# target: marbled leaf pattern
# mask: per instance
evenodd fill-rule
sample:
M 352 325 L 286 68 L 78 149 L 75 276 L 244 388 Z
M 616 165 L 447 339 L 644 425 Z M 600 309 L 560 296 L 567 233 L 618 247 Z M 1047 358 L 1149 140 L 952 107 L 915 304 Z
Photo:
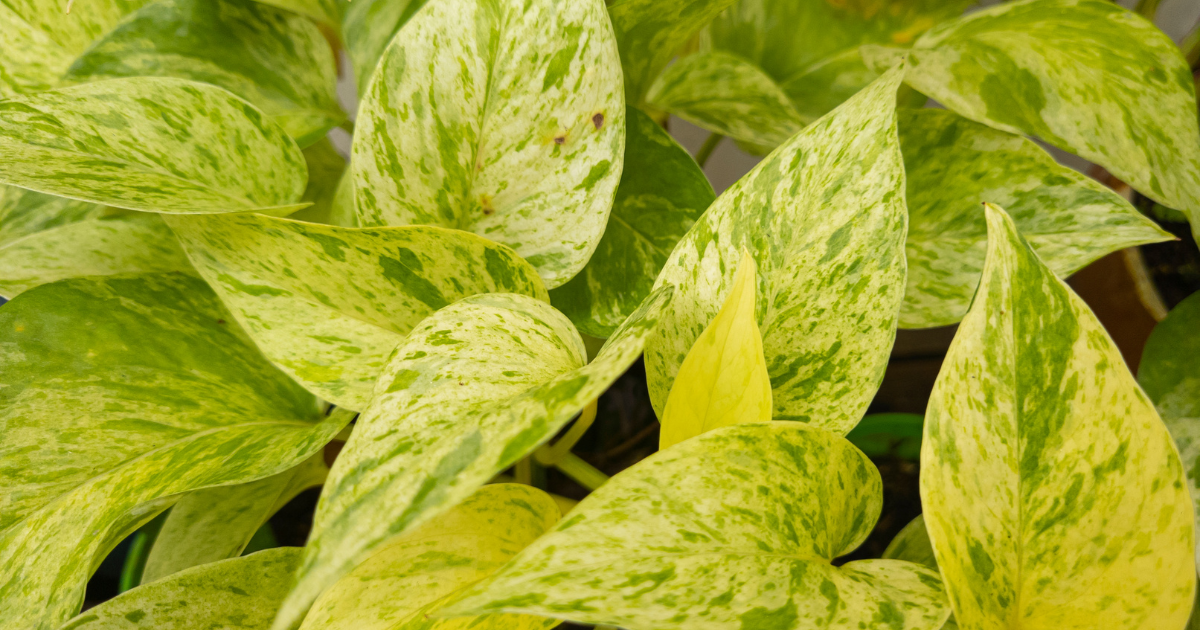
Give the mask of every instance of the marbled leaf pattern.
M 1191 610 L 1196 579 L 1193 516 L 1184 471 L 1166 428 L 1126 367 L 1117 348 L 1090 310 L 1038 257 L 1018 233 L 1015 224 L 1001 209 L 988 205 L 988 253 L 979 290 L 952 343 L 931 396 L 925 422 L 920 481 L 926 526 L 959 624 L 965 628 L 1158 629 L 1183 627 Z
M 341 228 L 255 215 L 169 217 L 169 222 L 202 275 L 219 294 L 267 357 L 316 395 L 343 407 L 362 411 L 371 399 L 372 389 L 391 352 L 410 330 L 428 315 L 461 298 L 480 293 L 518 293 L 549 301 L 537 272 L 510 249 L 470 233 L 429 226 L 359 229 Z
M 712 186 L 691 156 L 660 126 L 640 110 L 630 107 L 627 111 L 627 135 L 624 170 L 606 231 L 596 251 L 582 272 L 567 283 L 550 292 L 552 304 L 568 316 L 583 334 L 606 339 L 638 306 L 652 290 L 655 280 L 676 244 L 716 198 Z
M 358 215 L 362 226 L 429 224 L 471 231 L 510 246 L 537 268 L 550 289 L 563 284 L 583 268 L 602 237 L 622 170 L 625 132 L 625 109 L 618 51 L 602 0 L 489 0 L 439 0 L 419 10 L 387 49 L 365 93 L 357 124 L 352 159 Z
M 986 246 L 986 223 L 982 202 L 1004 206 L 1024 236 L 1050 268 L 1063 278 L 1106 254 L 1123 248 L 1174 238 L 1136 210 L 1126 200 L 1094 180 L 1059 164 L 1031 140 L 981 125 L 944 110 L 931 109 L 899 110 L 899 135 L 906 168 L 909 229 L 906 245 L 908 280 L 900 318 L 900 327 L 921 328 L 954 324 L 965 315 L 980 280 Z
M 217 213 L 254 210 L 287 213 L 305 191 L 306 171 L 302 153 L 292 140 L 257 109 L 225 90 L 206 84 L 169 78 L 141 77 L 110 80 L 53 90 L 0 101 L 0 182 L 41 192 L 123 208 L 168 213 Z
M 336 72 L 333 50 L 320 31 L 308 18 L 282 11 L 251 0 L 156 0 L 125 19 L 73 62 L 63 81 L 77 83 L 122 77 L 159 76 L 192 80 L 217 85 L 249 101 L 291 135 L 303 147 L 312 144 L 345 118 L 335 96 Z
M 0 308 L 0 372 L 7 378 L 0 396 L 0 554 L 0 627 L 54 630 L 79 610 L 89 572 L 122 536 L 169 505 L 165 498 L 197 488 L 246 482 L 276 474 L 305 460 L 331 439 L 350 418 L 341 412 L 323 419 L 316 401 L 265 360 L 202 281 L 182 274 L 151 274 L 138 276 L 65 280 L 32 289 Z
M 377 384 L 373 398 L 335 464 L 318 507 L 299 580 L 273 625 L 280 630 L 296 627 L 318 596 L 383 546 L 464 500 L 482 485 L 551 438 L 626 371 L 641 353 L 645 338 L 657 324 L 661 309 L 669 304 L 671 289 L 657 291 L 627 320 L 589 365 L 581 338 L 565 316 L 544 303 L 525 296 L 506 294 L 480 295 L 464 299 L 429 316 L 398 346 Z
M 856 630 L 862 628 L 937 629 L 950 613 L 937 573 L 917 564 L 894 560 L 865 560 L 834 567 L 830 561 L 855 549 L 871 531 L 883 505 L 880 475 L 865 455 L 836 434 L 796 423 L 773 422 L 741 425 L 716 430 L 662 451 L 619 474 L 579 504 L 550 534 L 539 539 L 491 578 L 466 593 L 446 614 L 523 613 L 547 615 L 578 622 L 615 625 L 632 630 L 786 630 L 798 628 Z
M 755 258 L 760 278 L 757 314 L 772 385 L 776 419 L 805 421 L 845 434 L 860 420 L 880 381 L 893 343 L 905 276 L 904 241 L 907 225 L 904 197 L 904 170 L 896 133 L 895 95 L 902 74 L 899 68 L 888 73 L 826 117 L 797 134 L 718 198 L 674 250 L 656 284 L 677 286 L 676 298 L 663 323 L 647 344 L 646 367 L 651 398 L 660 416 L 676 372 L 693 343 L 713 318 L 729 290 L 743 248 Z

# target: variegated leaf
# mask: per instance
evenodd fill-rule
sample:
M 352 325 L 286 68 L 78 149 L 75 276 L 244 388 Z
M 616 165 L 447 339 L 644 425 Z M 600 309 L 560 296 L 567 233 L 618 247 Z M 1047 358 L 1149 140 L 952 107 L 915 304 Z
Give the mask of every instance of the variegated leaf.
M 258 2 L 306 16 L 320 24 L 336 31 L 341 24 L 344 11 L 348 9 L 349 4 L 345 4 L 340 0 L 255 0 Z
M 361 97 L 369 84 L 371 77 L 385 50 L 399 31 L 417 11 L 423 7 L 428 0 L 358 0 L 346 4 L 343 21 L 343 30 L 346 47 L 353 67 L 357 88 Z
M 169 222 L 196 266 L 269 358 L 313 393 L 344 408 L 363 410 L 371 399 L 373 386 L 395 346 L 427 315 L 461 298 L 480 293 L 518 293 L 549 301 L 537 272 L 510 249 L 469 233 L 428 226 L 362 229 L 341 228 L 254 215 L 169 217 Z
M 138 276 L 65 280 L 27 291 L 0 309 L 0 371 L 8 377 L 0 393 L 0 565 L 0 627 L 53 630 L 78 611 L 88 574 L 120 537 L 166 507 L 163 498 L 202 487 L 246 482 L 282 472 L 308 458 L 337 433 L 349 416 L 320 417 L 317 401 L 265 361 L 202 281 L 182 274 L 154 274 Z
M 938 567 L 925 524 L 923 515 L 918 515 L 896 535 L 883 554 L 882 558 L 904 560 L 924 565 L 936 571 Z
M 42 92 L 0 102 L 0 183 L 116 207 L 170 213 L 215 213 L 252 210 L 284 213 L 300 199 L 305 185 L 305 163 L 299 148 L 281 129 L 246 102 L 217 87 L 178 79 L 140 77 L 111 80 Z
M 293 220 L 348 227 L 353 225 L 344 225 L 343 215 L 335 210 L 335 200 L 342 182 L 348 172 L 348 164 L 328 138 L 324 138 L 303 150 L 309 175 L 306 189 L 301 201 L 313 204 L 287 217 Z
M 627 103 L 631 106 L 640 106 L 651 85 L 687 41 L 724 9 L 733 4 L 736 0 L 615 0 L 608 8 L 621 58 Z
M 1161 415 L 1179 451 L 1186 475 L 1196 514 L 1196 526 L 1200 529 L 1200 293 L 1196 293 L 1181 302 L 1155 328 L 1144 347 L 1138 373 L 1138 381 Z M 1200 564 L 1200 540 L 1195 553 Z
M 1175 42 L 1142 17 L 1106 0 L 1027 0 L 997 5 L 936 27 L 920 37 L 910 52 L 907 82 L 959 114 L 1006 131 L 1033 135 L 1099 164 L 1147 196 L 1189 214 L 1195 233 L 1200 234 L 1200 129 L 1197 122 L 1195 89 L 1190 70 Z
M 222 87 L 252 103 L 303 146 L 308 146 L 345 119 L 334 92 L 337 79 L 333 50 L 311 20 L 249 0 L 156 0 L 133 14 L 89 48 L 67 71 L 64 81 L 76 83 L 123 77 L 159 76 L 193 80 Z
M 75 58 L 85 51 L 92 42 L 110 30 L 126 15 L 146 4 L 150 0 L 92 0 L 76 2 L 70 12 L 66 10 L 71 0 L 7 0 L 0 4 L 0 99 L 11 98 L 20 94 L 44 90 L 54 87 Z
M 144 566 L 141 583 L 145 584 L 193 567 L 239 556 L 244 551 L 254 535 L 271 516 L 302 491 L 322 484 L 328 473 L 323 452 L 318 452 L 298 466 L 273 476 L 244 484 L 203 489 L 187 493 L 174 504 L 155 539 Z
M 959 624 L 966 628 L 1093 628 L 1154 629 L 1183 627 L 1191 608 L 1196 580 L 1192 507 L 1178 455 L 1158 415 L 1125 366 L 1120 353 L 1091 311 L 1036 255 L 1003 210 L 988 205 L 988 253 L 979 290 L 951 346 L 932 393 L 926 416 L 920 479 L 926 526 Z
M 829 115 L 796 135 L 717 199 L 675 249 L 657 281 L 657 286 L 676 285 L 677 297 L 664 322 L 647 344 L 646 365 L 651 398 L 660 416 L 675 375 L 692 344 L 715 315 L 729 288 L 743 247 L 754 256 L 761 279 L 758 319 L 773 390 L 775 418 L 808 422 L 845 434 L 861 417 L 883 375 L 894 337 L 905 274 L 903 247 L 906 230 L 903 165 L 896 134 L 895 96 L 902 72 L 894 69 Z
M 302 550 L 295 548 L 279 548 L 264 551 L 247 556 L 200 566 L 128 591 L 81 614 L 63 626 L 60 630 L 196 630 L 200 629 L 241 630 L 261 630 L 269 625 L 272 616 L 287 591 L 288 577 L 300 560 Z
M 909 228 L 906 250 L 909 274 L 899 325 L 910 329 L 954 324 L 965 315 L 980 280 L 986 246 L 986 223 L 982 203 L 987 202 L 1005 207 L 1021 232 L 1053 271 L 1063 277 L 1117 249 L 1175 238 L 1134 209 L 1125 199 L 1095 181 L 1059 164 L 1032 141 L 978 124 L 942 109 L 900 110 L 899 117 L 900 142 L 905 158 Z
M 485 485 L 460 504 L 382 548 L 322 595 L 302 624 L 301 630 L 549 630 L 559 625 L 557 620 L 524 615 L 491 615 L 476 618 L 436 619 L 439 609 L 459 593 L 495 572 L 516 554 L 551 528 L 559 519 L 559 509 L 549 495 L 532 487 L 513 484 Z
M 802 128 L 804 123 L 781 88 L 756 65 L 736 55 L 716 51 L 690 55 L 683 58 L 666 70 L 650 88 L 647 99 L 651 106 L 671 113 L 711 131 L 731 137 L 739 141 L 772 148 L 781 144 Z
M 720 427 L 753 422 L 769 422 L 772 418 L 772 401 L 771 386 L 765 362 L 761 336 L 755 316 L 757 278 L 754 260 L 747 252 L 743 252 L 730 292 L 714 319 L 696 341 L 683 362 L 667 401 L 661 423 L 659 449 L 664 450 L 682 441 Z
M 596 251 L 582 272 L 564 285 L 550 292 L 552 304 L 568 316 L 582 333 L 602 339 L 608 337 L 638 306 L 651 291 L 656 278 L 676 244 L 715 198 L 711 185 L 691 156 L 660 126 L 640 110 L 630 107 L 627 112 L 626 164 L 606 231 Z
M 834 567 L 830 561 L 855 549 L 871 531 L 883 505 L 880 474 L 863 454 L 839 436 L 811 426 L 774 422 L 725 427 L 662 451 L 618 475 L 579 504 L 550 534 L 539 539 L 491 578 L 468 591 L 446 614 L 521 613 L 547 615 L 584 623 L 611 624 L 632 630 L 819 629 L 857 630 L 861 628 L 937 629 L 950 612 L 937 573 L 917 564 L 893 560 L 865 560 Z
M 366 91 L 358 119 L 352 158 L 358 215 L 362 226 L 427 224 L 468 230 L 510 246 L 537 268 L 550 289 L 563 284 L 583 268 L 603 235 L 623 165 L 625 111 L 618 52 L 602 0 L 505 0 L 484 3 L 473 0 L 439 0 L 416 14 L 387 49 Z
M 375 395 L 333 467 L 318 509 L 297 584 L 273 625 L 280 630 L 295 627 L 319 595 L 394 538 L 403 535 L 464 500 L 487 481 L 547 441 L 613 383 L 640 355 L 646 335 L 656 326 L 660 310 L 669 303 L 671 289 L 656 291 L 607 343 L 592 363 L 586 365 L 584 344 L 568 319 L 549 306 L 530 297 L 503 294 L 472 296 L 439 311 L 420 323 L 396 350 L 376 385 Z

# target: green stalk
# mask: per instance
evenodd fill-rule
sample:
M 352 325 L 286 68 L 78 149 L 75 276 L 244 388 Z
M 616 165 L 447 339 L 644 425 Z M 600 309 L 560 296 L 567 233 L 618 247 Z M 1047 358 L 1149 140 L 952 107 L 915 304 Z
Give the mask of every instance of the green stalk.
M 561 472 L 589 490 L 594 491 L 606 483 L 609 477 L 574 454 L 568 451 L 555 465 Z
M 118 584 L 118 593 L 123 593 L 139 585 L 143 576 L 145 565 L 154 542 L 164 523 L 169 511 L 165 511 L 140 528 L 134 535 L 122 569 Z
M 726 137 L 713 131 L 709 136 L 696 155 L 695 160 L 702 169 L 706 164 L 711 155 L 720 143 Z
M 1152 22 L 1155 20 L 1156 14 L 1161 0 L 1140 0 L 1136 6 L 1135 11 Z

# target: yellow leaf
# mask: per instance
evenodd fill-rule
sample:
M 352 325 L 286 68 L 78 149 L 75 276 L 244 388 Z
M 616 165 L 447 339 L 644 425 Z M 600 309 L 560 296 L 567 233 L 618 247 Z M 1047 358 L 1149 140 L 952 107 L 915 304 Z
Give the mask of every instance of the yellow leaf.
M 681 366 L 664 410 L 659 449 L 664 449 L 690 438 L 720 427 L 746 423 L 771 421 L 772 393 L 766 366 L 761 336 L 755 316 L 756 284 L 755 260 L 744 250 L 732 289 L 716 316 L 693 345 Z

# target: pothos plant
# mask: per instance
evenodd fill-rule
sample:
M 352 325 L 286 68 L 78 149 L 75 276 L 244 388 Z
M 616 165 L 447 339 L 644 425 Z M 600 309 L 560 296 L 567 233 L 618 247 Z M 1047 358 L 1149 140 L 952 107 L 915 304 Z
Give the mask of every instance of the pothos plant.
M 1083 156 L 1200 226 L 1200 140 L 1192 75 L 1180 49 L 1145 18 L 1103 0 L 1025 0 L 967 12 L 969 0 L 356 0 L 7 0 L 0 10 L 0 289 L 11 301 L 0 308 L 0 623 L 5 629 L 192 628 L 552 628 L 562 620 L 648 630 L 839 628 L 1184 628 L 1196 588 L 1194 493 L 1200 445 L 1200 301 L 1186 300 L 1155 333 L 1136 381 L 1097 318 L 1060 278 L 1111 251 L 1172 238 L 1110 189 L 1057 164 L 1030 136 Z M 879 559 L 837 562 L 870 534 L 882 507 L 881 475 L 845 436 L 861 419 L 883 376 L 897 329 L 961 322 L 928 405 L 920 459 L 923 512 Z M 661 451 L 607 481 L 570 452 L 595 415 L 595 400 L 644 353 L 650 395 L 662 421 Z M 720 198 L 661 124 L 672 112 L 768 155 Z M 168 509 L 137 588 L 80 614 L 86 579 L 115 544 Z M 253 534 L 278 507 L 311 486 L 324 486 L 307 546 L 240 555 Z M 532 459 L 565 470 L 595 491 L 576 507 L 497 476 Z M 353 126 L 336 100 L 336 57 L 347 54 L 361 97 Z M 354 130 L 348 165 L 325 137 L 337 126 Z M 331 467 L 322 447 L 346 440 Z

